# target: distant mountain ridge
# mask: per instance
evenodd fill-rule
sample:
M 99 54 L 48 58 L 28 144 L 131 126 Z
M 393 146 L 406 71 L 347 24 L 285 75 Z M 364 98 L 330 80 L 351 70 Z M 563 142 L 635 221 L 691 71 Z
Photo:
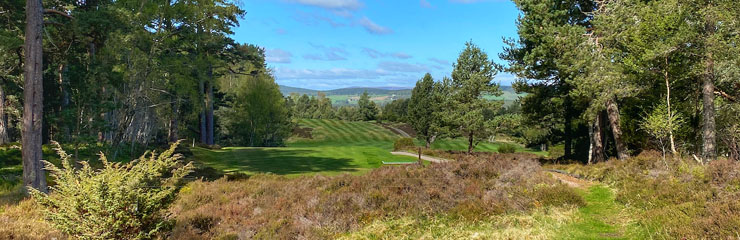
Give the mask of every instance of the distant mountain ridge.
M 371 95 L 390 95 L 394 94 L 400 96 L 411 95 L 411 88 L 403 87 L 395 87 L 391 86 L 385 87 L 354 87 L 342 88 L 330 90 L 316 90 L 304 88 L 292 87 L 283 85 L 279 85 L 281 93 L 286 96 L 290 95 L 292 93 L 296 93 L 300 95 L 305 94 L 311 96 L 316 96 L 318 92 L 322 92 L 328 96 L 333 95 L 361 95 L 365 90 Z M 514 91 L 511 86 L 501 86 L 500 89 L 505 92 L 510 92 L 513 94 Z
M 279 85 L 281 93 L 286 96 L 292 93 L 296 93 L 300 95 L 305 94 L 311 96 L 315 96 L 319 92 L 325 93 L 327 96 L 332 95 L 359 95 L 366 91 L 371 95 L 390 95 L 394 94 L 399 95 L 410 95 L 411 91 L 411 88 L 395 87 L 354 87 L 344 88 L 329 90 L 317 90 L 302 88 Z

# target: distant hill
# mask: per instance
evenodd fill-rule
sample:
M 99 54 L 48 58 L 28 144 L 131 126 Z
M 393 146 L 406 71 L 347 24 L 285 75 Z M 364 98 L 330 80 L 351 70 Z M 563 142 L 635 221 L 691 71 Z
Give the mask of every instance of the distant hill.
M 399 95 L 411 95 L 411 89 L 392 90 L 379 88 L 355 87 L 353 88 L 344 88 L 326 91 L 327 95 L 360 95 L 366 91 L 371 95 L 390 95 L 394 94 Z
M 301 88 L 279 85 L 280 90 L 282 94 L 286 96 L 290 95 L 290 93 L 296 93 L 300 95 L 306 94 L 309 95 L 316 95 L 318 91 L 316 90 Z
M 360 95 L 366 91 L 371 95 L 393 95 L 393 94 L 401 96 L 402 95 L 411 95 L 411 89 L 404 88 L 390 87 L 381 87 L 377 88 L 363 87 L 357 87 L 343 88 L 331 90 L 326 90 L 324 91 L 301 88 L 280 85 L 280 90 L 283 95 L 289 95 L 292 93 L 297 93 L 301 95 L 306 94 L 311 96 L 315 96 L 319 92 L 324 92 L 327 96 L 336 95 Z
M 380 87 L 376 88 L 370 87 L 353 87 L 322 91 L 310 89 L 293 87 L 280 85 L 280 90 L 284 96 L 289 96 L 292 92 L 301 95 L 305 94 L 311 96 L 317 96 L 318 92 L 323 92 L 326 96 L 332 100 L 332 104 L 336 106 L 356 105 L 357 100 L 362 93 L 367 91 L 373 101 L 381 105 L 383 105 L 396 99 L 410 98 L 412 89 L 399 89 L 396 87 Z M 501 96 L 495 96 L 489 95 L 483 97 L 490 100 L 503 100 L 506 104 L 510 104 L 526 94 L 516 94 L 511 86 L 500 86 L 503 93 Z

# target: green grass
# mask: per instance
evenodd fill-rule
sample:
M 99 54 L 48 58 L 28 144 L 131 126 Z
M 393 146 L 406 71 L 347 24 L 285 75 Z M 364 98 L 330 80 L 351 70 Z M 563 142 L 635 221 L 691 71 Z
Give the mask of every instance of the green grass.
M 432 149 L 449 150 L 466 151 L 468 146 L 468 142 L 464 139 L 459 138 L 457 139 L 442 139 L 435 141 L 432 145 Z M 475 147 L 474 151 L 479 152 L 497 152 L 499 147 L 503 143 L 493 142 L 481 142 Z M 509 143 L 516 147 L 516 152 L 522 152 L 531 153 L 542 156 L 547 156 L 547 152 L 530 149 L 517 144 Z M 421 142 L 417 142 L 417 144 L 421 145 Z
M 586 202 L 586 206 L 580 208 L 574 222 L 565 226 L 560 229 L 557 239 L 630 239 L 635 238 L 636 231 L 636 227 L 632 225 L 625 214 L 625 208 L 615 202 L 614 194 L 611 189 L 603 185 L 599 184 L 591 187 L 583 192 Z
M 352 122 L 336 120 L 325 120 L 307 119 L 298 121 L 300 126 L 313 128 L 312 139 L 298 138 L 289 139 L 286 147 L 269 148 L 235 147 L 229 147 L 218 150 L 212 150 L 201 148 L 193 148 L 194 159 L 198 162 L 223 172 L 235 172 L 247 174 L 268 173 L 291 176 L 316 174 L 333 175 L 344 173 L 360 174 L 381 166 L 383 161 L 390 162 L 413 162 L 417 160 L 412 157 L 391 155 L 393 141 L 399 137 L 384 128 L 368 122 Z
M 336 120 L 303 119 L 298 121 L 300 127 L 313 129 L 311 139 L 293 137 L 287 140 L 286 147 L 271 148 L 229 147 L 218 150 L 212 150 L 201 148 L 193 148 L 194 157 L 196 161 L 219 171 L 249 174 L 270 173 L 289 176 L 318 174 L 333 175 L 344 173 L 361 174 L 381 166 L 383 161 L 388 162 L 412 162 L 416 161 L 414 157 L 390 155 L 393 148 L 393 142 L 400 137 L 386 129 L 371 122 L 355 122 Z M 467 142 L 462 139 L 443 139 L 435 142 L 432 148 L 446 150 L 467 150 Z M 474 150 L 484 152 L 496 152 L 500 144 L 484 142 L 479 144 Z M 534 151 L 517 145 L 517 152 L 528 152 L 543 155 L 547 153 Z

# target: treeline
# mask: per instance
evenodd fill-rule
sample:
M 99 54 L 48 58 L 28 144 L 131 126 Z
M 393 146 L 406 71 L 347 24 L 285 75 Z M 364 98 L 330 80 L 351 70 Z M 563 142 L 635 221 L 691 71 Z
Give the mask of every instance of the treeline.
M 236 144 L 254 146 L 277 146 L 290 132 L 290 112 L 271 73 L 266 66 L 264 50 L 257 46 L 237 43 L 230 36 L 245 11 L 233 2 L 221 0 L 153 1 L 138 0 L 128 1 L 72 1 L 11 0 L 0 2 L 0 86 L 0 144 L 23 140 L 24 183 L 39 189 L 46 189 L 41 163 L 41 144 L 54 140 L 77 147 L 86 144 L 107 146 L 108 156 L 113 158 L 124 145 L 136 146 L 161 145 L 181 139 L 191 139 L 202 144 Z
M 520 79 L 514 86 L 517 91 L 528 93 L 522 100 L 523 123 L 537 128 L 540 142 L 550 144 L 563 144 L 565 156 L 591 162 L 601 161 L 609 157 L 625 158 L 647 148 L 654 148 L 677 154 L 695 155 L 706 162 L 720 155 L 740 160 L 740 106 L 737 102 L 740 92 L 740 4 L 733 0 L 703 1 L 666 0 L 661 1 L 627 0 L 613 1 L 591 0 L 543 1 L 537 0 L 514 0 L 522 14 L 517 22 L 519 38 L 506 40 L 507 45 L 500 57 L 509 63 L 505 70 L 514 74 Z
M 287 99 L 287 104 L 292 113 L 295 118 L 318 119 L 335 119 L 349 121 L 361 121 L 382 120 L 383 116 L 380 111 L 380 107 L 373 101 L 371 101 L 368 93 L 365 90 L 358 100 L 358 106 L 351 106 L 333 107 L 330 99 L 322 92 L 318 92 L 317 96 L 308 96 L 307 94 L 299 95 L 293 92 Z

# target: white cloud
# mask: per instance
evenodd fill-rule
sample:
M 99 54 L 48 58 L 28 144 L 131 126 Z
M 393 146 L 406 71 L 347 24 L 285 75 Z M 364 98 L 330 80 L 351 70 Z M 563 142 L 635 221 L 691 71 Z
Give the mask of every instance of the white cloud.
M 412 57 L 411 55 L 401 52 L 394 52 L 396 53 L 392 53 L 391 56 L 392 56 L 399 59 L 408 59 Z
M 305 54 L 303 57 L 306 59 L 312 60 L 335 61 L 347 60 L 347 56 L 350 54 L 345 50 L 341 48 L 337 47 L 327 47 L 322 45 L 314 44 L 309 44 L 321 52 L 320 54 Z
M 424 8 L 432 8 L 432 6 L 430 2 L 426 0 L 420 0 L 420 6 Z
M 428 58 L 428 60 L 441 65 L 448 65 L 450 64 L 449 61 L 436 58 Z
M 375 79 L 384 76 L 389 75 L 390 73 L 379 70 L 354 69 L 342 68 L 336 68 L 320 70 L 308 69 L 298 69 L 280 68 L 276 68 L 275 72 L 277 79 L 308 79 L 312 80 L 343 79 Z
M 503 0 L 450 0 L 450 2 L 457 3 L 467 4 L 483 2 L 501 1 L 505 1 Z
M 353 11 L 361 8 L 365 5 L 363 3 L 357 0 L 294 0 L 290 1 L 293 2 L 305 5 L 317 7 L 326 9 L 330 10 L 341 11 L 345 11 L 349 10 Z
M 370 48 L 364 47 L 366 48 L 362 48 L 362 52 L 374 59 L 386 57 L 391 57 L 399 59 L 407 59 L 412 58 L 412 56 L 408 54 L 403 52 L 399 52 L 389 53 L 383 52 Z
M 291 53 L 284 50 L 278 49 L 268 49 L 265 54 L 266 56 L 265 60 L 268 62 L 275 63 L 291 63 L 291 59 L 292 55 Z
M 427 66 L 420 64 L 415 64 L 400 62 L 384 61 L 377 64 L 380 70 L 391 72 L 403 72 L 416 73 L 427 72 L 430 70 Z
M 516 81 L 517 77 L 509 73 L 504 72 L 500 72 L 502 73 L 499 73 L 495 76 L 493 81 L 495 82 L 502 83 L 500 84 L 506 86 L 510 86 Z
M 387 54 L 378 51 L 374 49 L 368 48 L 363 48 L 362 51 L 363 52 L 373 59 L 383 57 Z
M 332 18 L 317 13 L 311 12 L 297 11 L 293 17 L 297 21 L 306 25 L 317 25 L 321 22 L 327 22 L 330 26 L 335 27 L 342 27 L 347 25 L 336 21 Z
M 358 21 L 359 25 L 363 27 L 370 33 L 380 35 L 389 34 L 393 33 L 393 30 L 389 28 L 381 26 L 375 23 L 367 17 L 364 17 Z

